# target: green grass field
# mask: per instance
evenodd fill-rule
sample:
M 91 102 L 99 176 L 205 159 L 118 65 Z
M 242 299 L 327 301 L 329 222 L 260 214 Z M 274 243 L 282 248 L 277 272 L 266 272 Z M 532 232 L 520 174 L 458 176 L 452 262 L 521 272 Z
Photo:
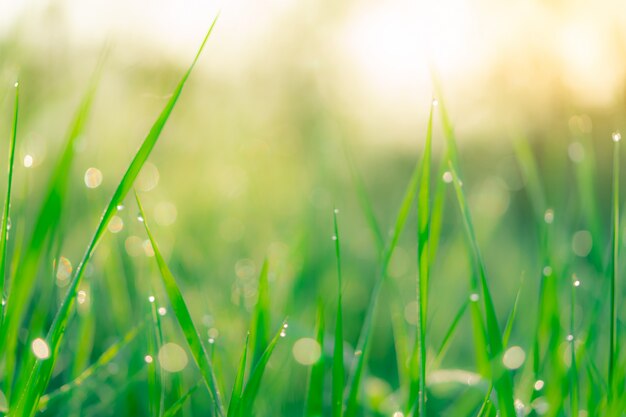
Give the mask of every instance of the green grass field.
M 435 97 L 424 111 L 427 122 L 410 152 L 382 152 L 353 139 L 351 129 L 336 125 L 319 97 L 292 98 L 288 125 L 268 127 L 263 118 L 237 121 L 249 113 L 229 114 L 235 104 L 217 102 L 221 88 L 196 72 L 210 53 L 212 27 L 187 69 L 172 65 L 119 69 L 110 49 L 70 70 L 81 82 L 47 87 L 34 60 L 12 71 L 10 52 L 0 59 L 1 156 L 6 162 L 0 236 L 0 281 L 3 295 L 0 328 L 0 411 L 8 416 L 321 416 L 344 417 L 373 416 L 626 416 L 624 334 L 623 190 L 620 184 L 620 125 L 600 116 L 573 115 L 541 131 L 497 133 L 511 139 L 492 147 L 487 141 L 465 142 L 455 136 L 455 116 L 446 106 L 445 88 L 432 74 Z

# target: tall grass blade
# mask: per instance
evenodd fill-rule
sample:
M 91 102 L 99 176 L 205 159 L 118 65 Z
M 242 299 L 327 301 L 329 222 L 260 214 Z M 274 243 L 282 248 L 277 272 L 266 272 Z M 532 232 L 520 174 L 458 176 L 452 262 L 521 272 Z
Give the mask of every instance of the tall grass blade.
M 430 109 L 424 153 L 422 157 L 420 181 L 417 199 L 417 264 L 418 268 L 417 285 L 417 296 L 418 310 L 416 340 L 414 348 L 412 378 L 409 394 L 409 402 L 417 397 L 418 405 L 418 417 L 426 417 L 426 332 L 428 297 L 428 285 L 430 269 L 429 241 L 430 215 L 430 192 L 433 112 L 435 106 L 433 101 Z
M 13 171 L 14 162 L 19 110 L 19 85 L 16 81 L 15 87 L 14 111 L 12 129 L 9 145 L 8 158 L 8 165 L 7 188 L 5 197 L 5 201 L 0 228 L 0 296 L 2 300 L 0 314 L 0 327 L 2 326 L 4 315 L 6 295 L 5 281 L 6 277 L 6 259 L 8 232 L 8 223 L 10 212 Z
M 142 205 L 137 195 L 136 196 L 137 203 L 142 218 L 145 229 L 152 246 L 165 289 L 177 320 L 182 329 L 195 361 L 199 368 L 207 388 L 213 401 L 218 405 L 220 415 L 224 415 L 224 409 L 218 388 L 216 379 L 212 363 L 199 334 L 194 324 L 183 296 L 178 286 L 174 277 L 166 263 L 161 253 L 148 225 L 148 220 L 145 215 Z
M 320 357 L 316 363 L 312 365 L 309 374 L 305 411 L 304 417 L 322 417 L 323 409 L 324 385 L 324 367 L 325 363 L 324 346 L 325 322 L 324 317 L 324 307 L 321 298 L 318 302 L 316 325 L 316 340 L 320 348 L 321 353 Z
M 254 367 L 262 355 L 267 346 L 269 339 L 270 307 L 268 273 L 269 267 L 267 258 L 263 263 L 259 277 L 258 300 L 256 304 L 255 311 L 251 328 L 251 333 L 250 337 L 252 342 L 252 367 Z
M 90 260 L 110 221 L 117 211 L 117 206 L 122 203 L 132 186 L 134 181 L 155 145 L 176 103 L 191 72 L 198 60 L 216 22 L 217 16 L 211 26 L 188 70 L 183 76 L 168 102 L 136 154 L 119 184 L 104 212 L 82 260 L 78 266 L 70 283 L 65 297 L 55 317 L 48 335 L 47 340 L 51 354 L 50 358 L 42 361 L 38 361 L 32 370 L 26 388 L 20 397 L 16 407 L 12 408 L 10 416 L 31 417 L 35 411 L 38 401 L 48 383 L 59 352 L 60 346 L 75 300 L 78 288 L 85 272 L 85 267 Z M 215 386 L 215 382 L 211 380 L 210 375 L 205 375 L 205 379 L 215 402 L 222 404 Z M 209 370 L 206 366 L 208 362 L 204 363 L 205 372 Z
M 333 227 L 334 231 L 333 240 L 334 240 L 337 269 L 338 296 L 336 317 L 332 372 L 332 402 L 331 413 L 332 417 L 341 417 L 343 409 L 343 398 L 345 371 L 344 366 L 343 339 L 342 286 L 341 263 L 340 240 L 337 218 L 338 211 L 335 207 L 333 211 Z
M 439 366 L 449 347 L 450 343 L 467 308 L 470 300 L 466 299 L 457 312 L 450 326 L 446 332 L 438 349 L 435 357 L 433 363 L 433 369 L 437 369 Z
M 240 361 L 239 365 L 233 386 L 232 394 L 229 403 L 227 417 L 237 417 L 238 415 L 241 402 L 245 375 L 247 362 L 247 357 L 248 347 L 250 335 L 248 334 L 246 337 L 244 348 Z
M 259 391 L 261 381 L 268 363 L 278 342 L 281 337 L 284 337 L 287 324 L 284 323 L 274 337 L 270 341 L 263 354 L 256 365 L 253 369 L 247 382 L 242 395 L 241 406 L 239 414 L 239 417 L 245 417 L 254 415 L 253 410 L 253 406 Z
M 514 417 L 513 394 L 512 381 L 510 373 L 504 369 L 501 359 L 503 349 L 502 338 L 492 298 L 487 283 L 484 263 L 479 248 L 467 202 L 462 186 L 455 168 L 450 160 L 450 168 L 465 229 L 472 253 L 472 259 L 475 273 L 479 278 L 482 289 L 482 297 L 486 318 L 488 342 L 489 347 L 488 351 L 491 362 L 492 377 L 499 401 L 498 406 L 503 417 Z
M 613 172 L 612 207 L 612 212 L 613 218 L 611 231 L 612 235 L 611 270 L 609 295 L 610 299 L 610 328 L 609 341 L 608 374 L 609 398 L 611 400 L 615 392 L 615 380 L 616 352 L 618 351 L 617 328 L 616 293 L 616 285 L 619 273 L 619 210 L 620 206 L 619 199 L 619 142 L 620 137 L 618 133 L 613 133 L 614 145 Z

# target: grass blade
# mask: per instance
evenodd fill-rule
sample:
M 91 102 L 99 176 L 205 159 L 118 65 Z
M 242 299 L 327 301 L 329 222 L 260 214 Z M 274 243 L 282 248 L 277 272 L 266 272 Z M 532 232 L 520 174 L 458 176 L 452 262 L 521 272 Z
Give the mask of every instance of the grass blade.
M 612 207 L 613 214 L 612 231 L 611 229 L 612 237 L 611 269 L 609 296 L 610 298 L 610 328 L 609 341 L 608 374 L 609 398 L 611 400 L 614 394 L 615 386 L 614 375 L 615 377 L 616 353 L 618 350 L 618 342 L 616 338 L 617 330 L 616 289 L 616 284 L 619 272 L 619 173 L 619 142 L 621 138 L 619 133 L 613 133 L 614 147 L 613 172 Z
M 322 417 L 323 409 L 324 381 L 324 341 L 325 325 L 323 304 L 320 298 L 318 302 L 316 326 L 316 339 L 321 351 L 320 359 L 311 366 L 307 391 L 306 404 L 304 417 Z
M 437 369 L 441 363 L 441 362 L 447 351 L 450 343 L 455 333 L 459 323 L 465 312 L 469 304 L 469 300 L 466 300 L 461 306 L 457 312 L 441 343 L 433 362 L 433 369 Z
M 255 309 L 255 312 L 251 328 L 252 352 L 252 368 L 254 367 L 262 355 L 269 341 L 270 304 L 269 294 L 268 271 L 269 267 L 267 258 L 265 259 L 259 276 L 258 299 Z
M 417 397 L 418 405 L 417 409 L 419 417 L 425 417 L 426 413 L 426 326 L 428 286 L 430 267 L 429 242 L 430 216 L 430 193 L 433 113 L 435 105 L 434 99 L 430 108 L 424 153 L 422 157 L 420 181 L 417 199 L 417 265 L 418 269 L 417 284 L 417 295 L 418 311 L 416 338 L 412 360 L 411 384 L 409 391 L 409 401 Z
M 246 337 L 244 348 L 240 361 L 235 380 L 233 387 L 232 394 L 229 403 L 227 417 L 234 417 L 238 416 L 242 396 L 245 373 L 246 369 L 247 359 L 248 345 L 250 336 L 249 333 Z
M 492 375 L 499 401 L 499 409 L 504 417 L 515 417 L 515 412 L 513 405 L 513 393 L 511 375 L 504 368 L 501 362 L 500 357 L 503 351 L 502 337 L 499 326 L 492 298 L 487 284 L 485 266 L 479 248 L 473 226 L 472 220 L 462 186 L 455 168 L 450 160 L 450 168 L 465 229 L 472 253 L 472 258 L 475 274 L 479 277 L 482 290 L 483 305 L 485 310 L 489 350 L 488 350 L 491 361 Z
M 152 246 L 161 276 L 171 305 L 174 311 L 175 316 L 182 329 L 195 361 L 199 368 L 207 388 L 213 400 L 218 406 L 220 414 L 223 415 L 224 410 L 211 361 L 192 319 L 183 296 L 178 286 L 174 277 L 166 263 L 161 253 L 148 225 L 148 220 L 145 215 L 142 205 L 137 195 L 136 196 L 137 204 L 142 217 L 145 229 Z
M 196 391 L 203 385 L 203 381 L 204 380 L 200 379 L 183 395 L 164 412 L 163 417 L 174 417 L 182 408 L 185 403 L 191 396 Z
M 133 183 L 156 143 L 182 91 L 184 86 L 202 51 L 217 20 L 214 20 L 191 65 L 183 76 L 168 102 L 137 152 L 107 206 L 91 241 L 82 260 L 78 266 L 71 281 L 66 295 L 55 317 L 48 335 L 47 340 L 51 354 L 50 358 L 37 362 L 30 375 L 28 383 L 18 402 L 16 407 L 11 410 L 10 416 L 31 417 L 36 409 L 38 401 L 49 381 L 60 347 L 61 342 L 74 304 L 78 288 L 85 272 L 85 266 L 89 262 L 109 223 L 117 210 L 117 206 L 122 202 L 132 187 Z M 214 381 L 210 381 L 210 378 L 205 378 L 214 400 L 219 404 L 221 403 Z
M 336 318 L 332 373 L 332 411 L 331 415 L 334 417 L 341 417 L 343 409 L 343 396 L 345 372 L 344 367 L 343 342 L 342 286 L 340 241 L 337 218 L 338 211 L 335 207 L 333 211 L 333 223 L 334 233 L 333 238 L 335 246 L 335 251 L 337 267 L 338 297 Z
M 253 416 L 253 405 L 258 393 L 263 375 L 265 370 L 279 339 L 285 336 L 286 323 L 284 323 L 280 329 L 269 343 L 266 349 L 256 365 L 253 369 L 247 382 L 242 395 L 242 399 L 239 417 Z
M 9 146 L 7 188 L 5 198 L 5 202 L 2 215 L 2 222 L 0 228 L 0 296 L 2 300 L 2 304 L 0 314 L 0 328 L 2 325 L 4 316 L 6 293 L 5 285 L 6 267 L 7 237 L 8 239 L 8 223 L 10 207 L 15 149 L 17 132 L 19 109 L 19 85 L 16 81 L 15 86 L 15 91 L 14 112 L 12 130 Z

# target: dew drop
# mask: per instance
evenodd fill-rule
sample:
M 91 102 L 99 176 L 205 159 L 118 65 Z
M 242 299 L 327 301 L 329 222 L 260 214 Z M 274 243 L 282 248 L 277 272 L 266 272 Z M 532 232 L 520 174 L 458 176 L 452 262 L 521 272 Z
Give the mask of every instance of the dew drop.
M 453 179 L 452 173 L 449 171 L 447 171 L 443 173 L 442 178 L 445 183 L 452 183 Z
M 116 208 L 117 208 L 117 211 L 120 211 L 124 209 L 124 205 L 122 204 L 118 204 Z
M 439 101 L 435 98 L 433 98 L 432 101 L 432 105 L 433 107 L 437 107 L 439 103 Z
M 158 314 L 161 316 L 165 316 L 167 313 L 167 309 L 164 307 L 159 307 L 158 310 Z
M 209 344 L 213 344 L 215 343 L 215 339 L 211 337 L 209 337 L 208 340 Z
M 283 329 L 280 333 L 280 337 L 283 337 L 283 339 L 286 335 L 286 331 Z
M 534 389 L 537 391 L 542 390 L 545 384 L 544 381 L 539 379 L 539 380 L 536 381 L 534 385 Z
M 574 336 L 572 334 L 568 334 L 570 335 L 567 335 L 566 339 L 567 341 L 572 342 L 574 340 Z
M 573 286 L 575 287 L 579 287 L 581 284 L 580 280 L 577 279 L 573 281 Z
M 56 277 L 59 284 L 63 283 L 69 279 L 71 275 L 73 270 L 71 262 L 66 258 L 62 256 L 59 260 L 58 267 L 56 273 Z
M 553 271 L 551 267 L 549 266 L 545 266 L 542 271 L 544 276 L 549 276 L 551 275 Z
M 144 361 L 149 364 L 153 363 L 153 357 L 151 355 L 147 355 L 144 357 Z
M 140 222 L 144 222 L 144 219 L 142 215 L 140 214 L 137 215 L 137 220 Z
M 337 236 L 335 235 L 334 235 L 330 238 L 334 241 L 338 240 L 337 239 Z
M 362 350 L 356 350 L 354 353 L 355 356 L 361 356 L 362 354 Z
M 472 293 L 469 298 L 471 302 L 477 302 L 479 299 L 479 295 L 476 293 Z
M 16 88 L 19 87 L 19 82 L 16 81 L 14 84 L 15 89 Z
M 155 299 L 155 297 L 151 295 L 151 296 L 148 297 L 148 299 L 150 303 L 154 303 Z
M 339 209 L 335 208 L 334 210 L 334 214 L 339 214 Z
M 33 157 L 29 154 L 28 154 L 24 156 L 23 163 L 24 167 L 28 168 L 32 167 L 34 162 Z
M 50 349 L 47 343 L 43 338 L 37 338 L 32 341 L 31 346 L 33 352 L 37 358 L 42 360 L 46 359 L 50 357 Z

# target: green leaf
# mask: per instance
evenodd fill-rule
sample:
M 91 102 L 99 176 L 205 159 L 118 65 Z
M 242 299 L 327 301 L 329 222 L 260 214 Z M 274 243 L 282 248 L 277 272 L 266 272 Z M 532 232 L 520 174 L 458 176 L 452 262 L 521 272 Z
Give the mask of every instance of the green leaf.
M 320 358 L 316 363 L 312 365 L 309 374 L 305 412 L 305 417 L 322 417 L 323 409 L 324 383 L 324 335 L 325 331 L 324 308 L 321 299 L 318 301 L 316 325 L 316 340 L 320 348 L 321 353 Z
M 232 393 L 229 404 L 228 409 L 227 417 L 235 417 L 239 416 L 239 410 L 241 402 L 247 361 L 247 356 L 249 340 L 250 335 L 247 334 L 245 342 L 244 349 L 242 354 L 237 372 L 235 381 L 233 387 Z
M 252 363 L 251 367 L 254 367 L 262 355 L 269 341 L 270 306 L 268 274 L 269 267 L 267 258 L 265 259 L 259 276 L 258 299 L 256 304 L 254 316 L 251 328 L 252 352 Z

